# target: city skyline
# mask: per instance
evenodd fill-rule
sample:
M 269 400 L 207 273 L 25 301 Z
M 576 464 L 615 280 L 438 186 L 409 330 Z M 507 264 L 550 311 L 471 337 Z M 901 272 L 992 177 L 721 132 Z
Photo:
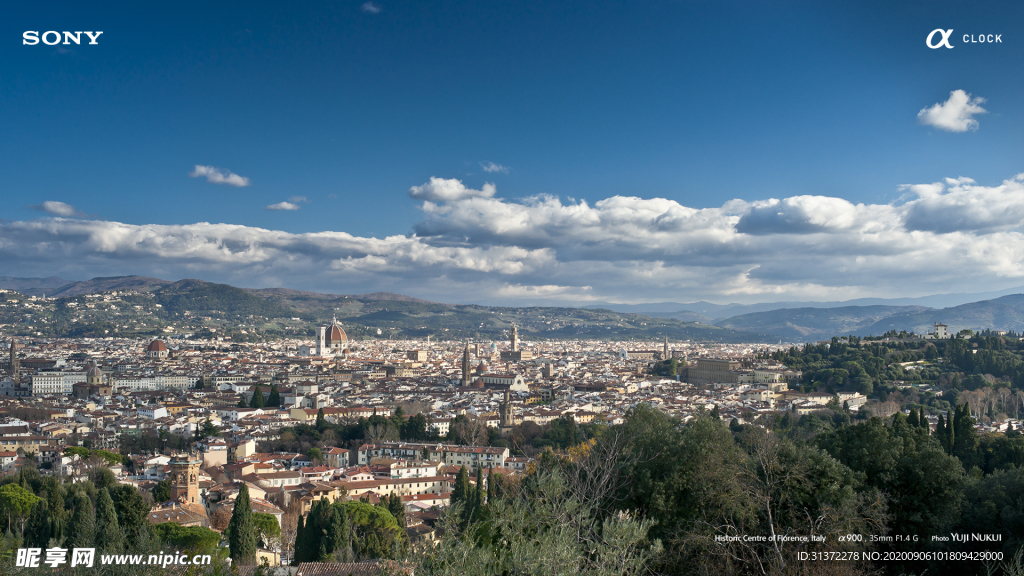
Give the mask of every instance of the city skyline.
M 749 302 L 893 297 L 1003 289 L 1024 284 L 1024 112 L 1019 101 L 1024 44 L 1003 26 L 1024 10 L 1011 2 L 968 8 L 953 2 L 825 8 L 804 2 L 784 7 L 601 4 L 584 13 L 564 6 L 371 3 L 351 2 L 324 7 L 204 6 L 201 14 L 178 5 L 96 12 L 70 4 L 18 8 L 3 26 L 1 117 L 7 129 L 0 160 L 5 179 L 0 238 L 4 276 L 86 278 L 135 274 L 171 279 L 196 278 L 249 287 L 282 287 L 336 293 L 391 291 L 437 301 L 500 304 L 678 301 Z M 103 30 L 96 44 L 23 44 L 25 30 Z M 951 48 L 930 49 L 925 40 L 934 29 L 952 29 Z M 964 43 L 962 34 L 1001 34 L 999 43 Z

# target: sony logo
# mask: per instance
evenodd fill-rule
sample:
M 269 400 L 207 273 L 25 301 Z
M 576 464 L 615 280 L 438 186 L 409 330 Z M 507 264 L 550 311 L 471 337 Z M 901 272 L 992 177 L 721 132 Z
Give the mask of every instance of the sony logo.
M 42 40 L 43 44 L 50 45 L 62 44 L 67 45 L 72 43 L 81 44 L 81 36 L 83 33 L 88 36 L 89 41 L 88 44 L 93 45 L 98 44 L 97 39 L 103 32 L 101 31 L 96 32 L 90 31 L 81 32 L 81 31 L 72 32 L 66 31 L 62 32 L 54 31 L 47 31 L 42 33 L 40 37 L 40 31 L 25 31 L 23 34 L 23 45 L 37 45 Z

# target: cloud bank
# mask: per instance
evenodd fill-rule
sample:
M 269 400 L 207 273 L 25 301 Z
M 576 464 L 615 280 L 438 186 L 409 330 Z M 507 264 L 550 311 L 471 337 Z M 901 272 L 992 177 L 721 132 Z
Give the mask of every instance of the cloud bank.
M 189 177 L 206 177 L 207 182 L 238 187 L 244 187 L 252 185 L 249 178 L 240 176 L 234 173 L 216 168 L 212 166 L 196 165 L 194 171 L 189 173 Z
M 717 207 L 693 208 L 669 199 L 614 196 L 591 203 L 541 195 L 517 200 L 500 199 L 492 185 L 471 191 L 459 181 L 434 178 L 409 192 L 421 202 L 422 218 L 408 235 L 373 238 L 332 231 L 299 234 L 233 224 L 143 225 L 55 217 L 29 221 L 0 221 L 0 258 L 21 275 L 59 274 L 81 276 L 140 274 L 173 278 L 196 277 L 248 286 L 282 286 L 338 292 L 386 290 L 451 302 L 483 301 L 573 303 L 600 300 L 624 302 L 676 300 L 751 301 L 917 295 L 975 290 L 978 285 L 1012 285 L 1024 277 L 1024 172 L 995 185 L 984 185 L 964 176 L 902 187 L 905 196 L 892 204 L 856 204 L 841 198 L 810 195 L 752 201 L 734 200 Z
M 977 114 L 988 113 L 981 105 L 985 102 L 985 98 L 977 97 L 973 98 L 963 90 L 958 89 L 951 92 L 948 101 L 941 103 L 937 103 L 930 107 L 922 109 L 917 116 L 919 123 L 936 127 L 951 132 L 964 132 L 970 130 L 977 130 L 979 126 L 978 121 L 972 117 Z

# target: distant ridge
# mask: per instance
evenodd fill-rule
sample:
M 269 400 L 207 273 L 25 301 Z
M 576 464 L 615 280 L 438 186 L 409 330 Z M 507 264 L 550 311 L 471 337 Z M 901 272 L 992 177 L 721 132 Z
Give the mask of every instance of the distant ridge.
M 65 279 L 53 276 L 45 278 L 23 278 L 4 276 L 0 276 L 0 289 L 14 290 L 26 295 L 35 296 L 41 296 L 44 294 L 48 294 L 72 282 Z
M 129 289 L 141 292 L 149 292 L 155 289 L 172 284 L 173 282 L 156 278 L 140 276 L 118 276 L 116 277 L 99 277 L 88 280 L 69 283 L 52 293 L 47 293 L 47 296 L 58 297 L 68 297 L 117 290 L 125 290 Z
M 367 301 L 390 301 L 411 302 L 425 304 L 437 304 L 439 303 L 391 292 L 376 292 L 361 294 L 328 294 L 284 288 L 265 288 L 261 289 L 244 289 L 250 292 L 267 297 L 271 296 L 292 299 L 313 299 L 326 301 L 350 298 Z

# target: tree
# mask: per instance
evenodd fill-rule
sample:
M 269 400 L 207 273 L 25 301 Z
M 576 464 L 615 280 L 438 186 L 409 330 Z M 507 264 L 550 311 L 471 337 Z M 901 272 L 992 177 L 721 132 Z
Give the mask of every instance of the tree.
M 119 485 L 107 488 L 117 514 L 117 520 L 125 535 L 125 549 L 130 550 L 136 549 L 148 535 L 148 514 L 151 507 L 145 500 L 137 488 L 127 485 Z
M 460 503 L 468 503 L 470 495 L 469 476 L 465 465 L 463 465 L 458 472 L 453 490 L 450 498 L 451 504 Z
M 88 476 L 89 479 L 97 489 L 101 489 L 117 485 L 116 478 L 111 470 L 105 467 L 98 467 L 90 470 Z
M 122 551 L 124 543 L 124 537 L 123 532 L 119 524 L 115 507 L 108 490 L 104 489 L 98 491 L 95 519 L 95 547 L 101 551 L 113 554 Z
M 155 502 L 162 503 L 170 500 L 170 480 L 165 478 L 165 479 L 158 482 L 152 489 L 152 494 Z
M 79 493 L 75 498 L 74 505 L 74 511 L 67 532 L 67 548 L 84 548 L 93 546 L 95 538 L 95 518 L 92 503 L 89 497 L 83 493 Z
M 180 551 L 200 553 L 198 552 L 212 553 L 216 548 L 222 536 L 211 529 L 200 526 L 190 526 L 186 527 L 172 522 L 167 522 L 154 525 L 153 529 L 163 542 L 171 544 Z
M 244 396 L 240 396 L 239 399 L 239 403 L 238 401 L 237 407 L 245 408 L 249 407 L 247 403 L 245 401 Z
M 269 548 L 274 539 L 279 538 L 281 534 L 281 528 L 276 518 L 273 514 L 253 512 L 253 522 L 259 546 Z
M 5 484 L 0 489 L 0 512 L 6 516 L 7 524 L 7 530 L 11 531 L 12 527 L 16 524 L 21 528 L 21 522 L 30 515 L 34 506 L 40 499 L 31 492 L 17 484 Z
M 293 546 L 293 551 L 294 555 L 292 564 L 296 566 L 301 562 L 304 562 L 308 560 L 308 554 L 306 550 L 306 545 L 304 521 L 302 515 L 299 513 L 296 528 L 295 542 Z
M 406 540 L 405 531 L 400 527 L 392 514 L 386 509 L 357 501 L 346 501 L 339 504 L 350 522 L 354 536 L 351 541 L 354 555 L 356 560 L 364 560 L 380 558 L 396 559 L 401 556 Z
M 260 386 L 257 384 L 250 402 L 249 407 L 256 408 L 263 408 L 265 404 L 264 398 Z
M 229 542 L 230 556 L 236 565 L 250 565 L 255 562 L 256 548 L 256 534 L 252 514 L 251 502 L 247 486 L 243 483 L 235 500 L 234 511 L 228 528 L 230 532 Z
M 633 514 L 615 514 L 602 521 L 595 512 L 594 502 L 580 502 L 563 475 L 556 469 L 539 473 L 530 479 L 527 487 L 517 497 L 496 501 L 487 520 L 460 530 L 454 514 L 448 514 L 444 523 L 445 536 L 438 545 L 416 550 L 421 556 L 421 565 L 430 566 L 430 573 L 439 576 L 452 576 L 464 574 L 523 574 L 582 575 L 644 574 L 650 571 L 653 558 L 661 553 L 661 542 L 647 539 L 651 520 L 640 520 Z
M 319 465 L 323 460 L 322 451 L 318 448 L 315 447 L 308 450 L 306 454 L 314 466 Z
M 316 419 L 315 426 L 318 431 L 322 431 L 326 426 L 326 422 L 322 408 L 318 408 Z
M 280 407 L 281 404 L 280 395 L 276 385 L 271 385 L 269 395 L 266 404 L 267 407 Z
M 41 500 L 34 505 L 33 509 L 24 529 L 24 540 L 27 547 L 40 548 L 44 549 L 49 547 L 49 542 L 52 535 L 52 527 L 49 512 L 49 508 L 45 500 Z

